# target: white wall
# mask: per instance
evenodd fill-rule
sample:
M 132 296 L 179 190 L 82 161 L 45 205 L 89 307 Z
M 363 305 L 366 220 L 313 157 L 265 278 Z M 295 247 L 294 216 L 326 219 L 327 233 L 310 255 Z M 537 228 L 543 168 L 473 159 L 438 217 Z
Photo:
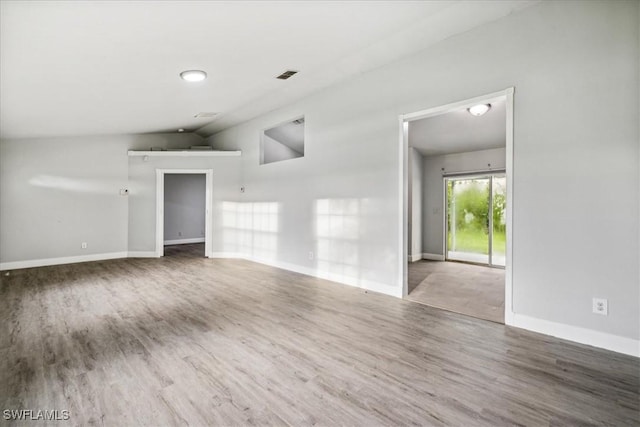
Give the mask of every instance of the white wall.
M 410 261 L 415 261 L 422 259 L 423 247 L 423 193 L 424 177 L 423 156 L 414 148 L 410 146 L 409 155 L 409 236 L 409 255 Z
M 229 233 L 225 236 L 223 229 L 223 206 L 229 202 L 235 202 L 240 194 L 240 181 L 241 165 L 239 157 L 150 157 L 146 162 L 142 156 L 130 157 L 128 162 L 130 192 L 129 201 L 129 223 L 128 246 L 130 253 L 134 256 L 154 256 L 156 239 L 156 169 L 213 169 L 213 182 L 211 206 L 213 222 L 210 236 L 212 245 L 211 250 L 217 252 L 225 251 L 225 245 L 235 244 L 234 240 L 230 243 Z
M 423 220 L 423 243 L 424 253 L 444 256 L 444 196 L 443 171 L 449 173 L 482 170 L 487 169 L 490 163 L 492 169 L 505 169 L 506 154 L 504 148 L 499 148 L 463 153 L 459 153 L 437 156 L 424 156 L 424 164 Z
M 330 97 L 317 102 L 316 96 L 303 104 L 268 115 L 216 135 L 214 140 L 216 147 L 224 149 L 233 147 L 243 150 L 242 163 L 243 179 L 246 190 L 241 199 L 244 204 L 266 203 L 276 205 L 278 228 L 269 239 L 272 249 L 259 255 L 246 253 L 251 248 L 241 247 L 239 251 L 256 259 L 373 290 L 397 295 L 397 247 L 399 240 L 388 219 L 397 216 L 396 206 L 390 201 L 397 187 L 397 177 L 388 166 L 388 161 L 396 156 L 397 146 L 381 147 L 378 143 L 384 120 L 378 111 L 373 118 L 366 115 L 355 122 L 344 118 L 342 109 L 333 109 L 333 91 L 329 91 Z M 305 157 L 263 165 L 259 165 L 259 146 L 260 130 L 302 114 L 306 117 Z M 366 150 L 352 138 L 365 121 L 372 145 Z M 397 136 L 397 132 L 386 129 L 387 140 Z M 344 102 L 348 104 L 352 98 L 346 95 Z
M 241 148 L 247 200 L 277 202 L 282 225 L 275 234 L 279 246 L 274 261 L 318 272 L 338 272 L 354 284 L 396 295 L 401 294 L 398 223 L 402 220 L 398 204 L 398 116 L 515 86 L 513 307 L 517 314 L 559 324 L 638 340 L 640 336 L 639 241 L 638 88 L 638 2 L 544 2 L 494 22 L 446 40 L 418 54 L 344 82 L 291 105 L 215 135 L 211 141 L 218 148 Z M 298 115 L 306 116 L 305 158 L 259 166 L 259 130 Z M 610 316 L 598 316 L 590 313 L 593 296 L 609 298 Z M 308 260 L 308 253 L 321 246 L 331 248 L 327 261 Z M 329 208 L 319 212 L 318 203 L 324 200 L 336 201 Z M 318 226 L 329 218 L 332 224 L 328 230 Z
M 205 236 L 206 178 L 205 174 L 166 174 L 164 181 L 164 238 L 165 244 L 180 243 L 187 239 L 191 244 L 195 238 L 204 241 Z
M 126 256 L 128 228 L 128 196 L 119 196 L 119 189 L 128 187 L 128 149 L 148 149 L 152 146 L 163 147 L 185 147 L 202 140 L 196 135 L 159 135 L 123 135 L 96 137 L 43 138 L 0 141 L 0 262 L 3 268 L 63 262 L 71 257 L 82 257 Z M 87 249 L 80 248 L 82 241 L 87 243 Z

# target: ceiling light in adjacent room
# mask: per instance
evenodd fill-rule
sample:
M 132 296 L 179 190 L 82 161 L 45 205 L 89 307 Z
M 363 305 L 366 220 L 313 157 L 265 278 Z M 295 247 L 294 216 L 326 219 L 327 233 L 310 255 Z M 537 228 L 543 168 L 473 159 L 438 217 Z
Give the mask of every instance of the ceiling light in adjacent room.
M 188 70 L 180 73 L 180 77 L 184 80 L 191 82 L 196 82 L 205 80 L 207 77 L 207 73 L 201 70 Z
M 490 110 L 491 106 L 491 104 L 478 104 L 467 109 L 469 113 L 475 116 L 481 116 L 483 115 Z

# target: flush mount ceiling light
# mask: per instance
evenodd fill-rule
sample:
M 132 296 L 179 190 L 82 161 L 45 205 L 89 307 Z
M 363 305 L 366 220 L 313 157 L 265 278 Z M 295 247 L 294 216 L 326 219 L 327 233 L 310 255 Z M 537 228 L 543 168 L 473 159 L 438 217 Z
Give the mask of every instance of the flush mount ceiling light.
M 180 73 L 180 77 L 184 80 L 190 82 L 196 82 L 205 80 L 207 77 L 207 73 L 201 70 L 188 70 Z
M 481 116 L 483 115 L 490 110 L 491 106 L 491 104 L 478 104 L 467 109 L 469 113 L 473 115 L 474 116 Z

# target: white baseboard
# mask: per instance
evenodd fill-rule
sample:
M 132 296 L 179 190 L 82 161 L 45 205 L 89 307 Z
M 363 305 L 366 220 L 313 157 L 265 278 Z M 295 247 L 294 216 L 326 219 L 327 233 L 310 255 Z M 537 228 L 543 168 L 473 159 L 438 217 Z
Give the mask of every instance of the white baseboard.
M 423 253 L 422 255 L 422 259 L 438 261 L 444 261 L 445 259 L 444 255 L 439 254 Z
M 154 251 L 129 251 L 128 253 L 128 257 L 131 258 L 157 258 L 156 252 Z
M 409 255 L 409 262 L 414 262 L 418 261 L 422 259 L 422 254 L 412 254 L 414 255 Z
M 593 330 L 536 318 L 520 314 L 514 313 L 505 318 L 507 325 L 512 326 L 579 343 L 601 348 L 636 357 L 640 357 L 640 340 L 614 335 Z
M 255 257 L 237 253 L 217 252 L 212 252 L 210 258 L 237 258 L 259 263 L 286 270 L 343 284 L 364 289 L 370 291 L 384 294 L 400 298 L 402 298 L 402 289 L 395 289 L 396 287 L 382 283 L 368 280 L 355 278 L 338 274 L 316 270 L 316 269 L 280 261 Z
M 211 252 L 209 256 L 209 258 L 221 258 L 240 259 L 247 259 L 246 257 L 239 253 L 225 252 Z
M 206 242 L 204 237 L 199 237 L 201 238 L 190 238 L 184 239 L 170 240 L 166 240 L 164 241 L 164 245 L 172 245 L 185 244 L 198 243 L 202 243 Z
M 127 257 L 127 252 L 115 252 L 111 253 L 96 254 L 77 256 L 52 258 L 10 262 L 0 263 L 0 271 L 28 268 L 66 264 L 115 259 Z

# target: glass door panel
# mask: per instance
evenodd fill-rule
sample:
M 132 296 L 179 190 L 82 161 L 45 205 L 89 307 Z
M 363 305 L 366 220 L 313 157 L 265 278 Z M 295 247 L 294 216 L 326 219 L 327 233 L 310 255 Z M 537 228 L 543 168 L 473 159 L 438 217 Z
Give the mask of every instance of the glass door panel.
M 460 177 L 446 179 L 447 203 L 447 259 L 452 260 L 489 264 L 489 233 L 490 177 Z
M 506 263 L 506 210 L 506 179 L 505 175 L 494 175 L 492 185 L 492 242 L 491 263 L 492 265 L 504 267 Z

